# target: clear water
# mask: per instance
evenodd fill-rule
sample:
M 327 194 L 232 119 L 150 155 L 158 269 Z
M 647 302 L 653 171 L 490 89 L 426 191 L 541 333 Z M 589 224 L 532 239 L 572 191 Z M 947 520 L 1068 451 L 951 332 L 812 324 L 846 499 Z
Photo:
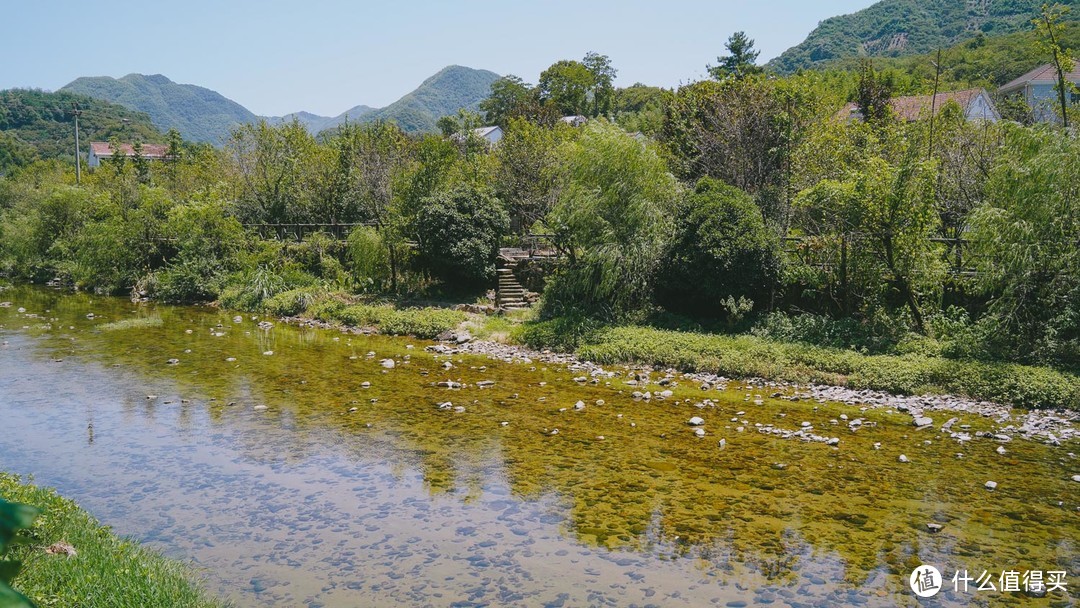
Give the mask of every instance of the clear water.
M 949 577 L 956 571 L 1069 571 L 1068 588 L 1039 599 L 1015 593 L 946 590 L 933 601 L 939 605 L 1077 605 L 1080 565 L 1080 485 L 1069 478 L 1080 472 L 1076 442 L 1056 448 L 1017 440 L 1000 456 L 990 439 L 960 445 L 935 431 L 914 431 L 908 415 L 841 405 L 779 400 L 736 385 L 703 393 L 696 383 L 682 382 L 667 401 L 635 402 L 621 377 L 595 386 L 574 383 L 577 372 L 537 363 L 502 363 L 479 357 L 455 357 L 450 371 L 416 339 L 359 336 L 278 325 L 266 332 L 214 309 L 133 304 L 123 300 L 16 287 L 0 293 L 0 356 L 0 467 L 58 488 L 118 531 L 195 564 L 211 589 L 243 606 L 563 606 L 916 605 L 907 576 L 920 563 L 935 565 Z M 797 428 L 803 420 L 842 440 L 837 448 L 753 433 L 755 421 Z M 830 423 L 842 413 L 878 424 L 854 433 Z M 109 323 L 132 318 L 161 319 L 160 323 L 110 329 Z M 695 415 L 705 418 L 706 438 L 696 438 L 685 421 Z M 993 421 L 967 415 L 959 423 L 990 430 Z M 446 378 L 467 384 L 461 391 L 434 386 Z M 945 525 L 937 535 L 926 530 L 928 521 Z M 380 367 L 382 358 L 395 358 L 394 370 Z M 446 400 L 466 411 L 439 410 Z M 695 408 L 706 397 L 716 407 Z

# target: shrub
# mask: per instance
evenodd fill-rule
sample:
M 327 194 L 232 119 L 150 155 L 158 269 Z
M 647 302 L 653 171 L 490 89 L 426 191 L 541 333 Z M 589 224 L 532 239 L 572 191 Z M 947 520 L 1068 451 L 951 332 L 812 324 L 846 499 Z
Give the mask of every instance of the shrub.
M 453 329 L 465 319 L 464 313 L 455 310 L 429 308 L 398 310 L 388 305 L 374 305 L 359 304 L 345 307 L 331 313 L 335 319 L 348 325 L 370 327 L 375 327 L 382 333 L 390 335 L 411 335 L 418 338 L 431 339 L 446 331 Z
M 697 184 L 693 192 L 684 197 L 676 213 L 676 235 L 669 245 L 657 279 L 656 295 L 658 303 L 671 311 L 714 318 L 729 318 L 733 314 L 724 303 L 729 300 L 736 302 L 745 298 L 759 304 L 766 302 L 780 275 L 780 251 L 779 240 L 773 231 L 766 226 L 760 211 L 749 195 L 718 180 L 703 177 Z
M 466 185 L 460 185 L 451 191 L 439 193 L 424 199 L 415 222 L 420 262 L 436 276 L 445 281 L 455 281 L 470 286 L 481 286 L 494 278 L 500 238 L 509 231 L 509 218 L 501 203 L 491 191 Z
M 380 234 L 374 227 L 361 226 L 352 230 L 347 239 L 347 257 L 349 264 L 348 268 L 354 280 L 362 290 L 379 291 L 386 288 L 390 278 L 391 270 L 388 249 Z
M 315 303 L 320 296 L 320 290 L 311 288 L 299 288 L 282 292 L 264 300 L 261 306 L 262 310 L 269 314 L 280 317 L 296 316 L 305 311 Z

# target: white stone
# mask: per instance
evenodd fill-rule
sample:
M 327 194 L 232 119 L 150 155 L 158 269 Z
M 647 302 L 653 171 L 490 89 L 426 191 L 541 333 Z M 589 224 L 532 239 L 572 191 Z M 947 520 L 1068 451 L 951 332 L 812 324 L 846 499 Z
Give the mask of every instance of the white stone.
M 687 423 L 692 426 L 701 426 L 706 422 L 701 418 L 696 416 L 689 419 Z

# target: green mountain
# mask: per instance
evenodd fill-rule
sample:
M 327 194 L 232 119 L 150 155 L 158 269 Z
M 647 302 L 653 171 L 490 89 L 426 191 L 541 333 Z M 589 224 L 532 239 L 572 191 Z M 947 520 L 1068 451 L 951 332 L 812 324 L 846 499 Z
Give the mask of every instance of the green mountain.
M 71 111 L 76 103 L 82 111 L 79 121 L 81 150 L 84 155 L 89 151 L 89 141 L 107 141 L 114 137 L 127 142 L 164 143 L 165 137 L 153 124 L 149 116 L 115 104 L 66 91 L 46 92 L 39 90 L 13 89 L 0 91 L 0 174 L 12 167 L 26 163 L 36 158 L 57 158 L 73 162 L 75 141 L 74 117 Z
M 348 120 L 357 121 L 366 114 L 377 109 L 364 105 L 358 105 L 335 117 L 325 117 L 302 111 L 285 115 L 281 117 L 263 117 L 269 124 L 279 124 L 297 120 L 307 128 L 311 133 L 316 134 L 327 129 L 334 128 Z
M 819 24 L 802 43 L 789 49 L 766 65 L 771 69 L 783 73 L 790 73 L 800 69 L 821 67 L 837 60 L 858 57 L 896 57 L 928 53 L 938 48 L 950 47 L 978 36 L 990 37 L 1032 29 L 1031 22 L 1045 0 L 883 0 L 867 8 L 851 14 L 829 18 Z M 1064 5 L 1078 5 L 1080 0 L 1057 0 Z M 1080 14 L 1073 13 L 1072 18 L 1080 18 Z
M 108 77 L 82 77 L 65 86 L 61 90 L 85 95 L 125 106 L 148 114 L 156 126 L 163 131 L 175 127 L 187 141 L 221 144 L 227 139 L 230 129 L 239 124 L 257 121 L 258 117 L 244 107 L 214 91 L 194 85 L 175 83 L 163 75 L 130 74 L 119 79 Z
M 1038 36 L 1035 31 L 1023 31 L 989 38 L 981 36 L 943 50 L 941 57 L 941 83 L 950 90 L 972 87 L 983 87 L 992 91 L 1038 66 L 1049 62 L 1050 58 L 1036 47 Z M 895 70 L 913 75 L 929 86 L 934 80 L 936 53 L 875 60 L 875 68 L 882 70 Z M 1080 49 L 1080 21 L 1067 23 L 1060 43 L 1067 48 Z M 858 68 L 858 60 L 853 58 L 830 63 L 831 68 L 854 70 Z
M 437 132 L 437 120 L 444 116 L 454 114 L 460 109 L 477 110 L 480 102 L 489 96 L 491 84 L 501 76 L 493 72 L 454 65 L 444 68 L 424 81 L 418 88 L 386 107 L 366 113 L 360 118 L 361 122 L 381 120 L 397 123 L 406 132 Z

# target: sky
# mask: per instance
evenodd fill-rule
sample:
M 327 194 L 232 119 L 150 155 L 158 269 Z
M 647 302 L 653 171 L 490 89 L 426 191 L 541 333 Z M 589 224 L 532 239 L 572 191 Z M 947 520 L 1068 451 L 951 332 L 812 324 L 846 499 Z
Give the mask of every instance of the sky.
M 163 74 L 174 81 L 211 88 L 260 115 L 275 116 L 302 110 L 333 117 L 356 105 L 385 106 L 417 87 L 424 79 L 452 63 L 517 76 L 535 84 L 541 71 L 559 59 L 581 59 L 589 50 L 606 54 L 618 72 L 618 87 L 640 82 L 668 88 L 703 78 L 732 32 L 743 30 L 756 41 L 760 64 L 802 41 L 820 20 L 866 8 L 873 0 L 559 0 L 545 1 L 507 0 L 389 0 L 377 3 L 345 0 L 211 0 L 159 1 L 18 0 L 5 7 L 0 29 L 0 89 L 17 87 L 56 90 L 80 76 L 123 76 L 130 73 Z

